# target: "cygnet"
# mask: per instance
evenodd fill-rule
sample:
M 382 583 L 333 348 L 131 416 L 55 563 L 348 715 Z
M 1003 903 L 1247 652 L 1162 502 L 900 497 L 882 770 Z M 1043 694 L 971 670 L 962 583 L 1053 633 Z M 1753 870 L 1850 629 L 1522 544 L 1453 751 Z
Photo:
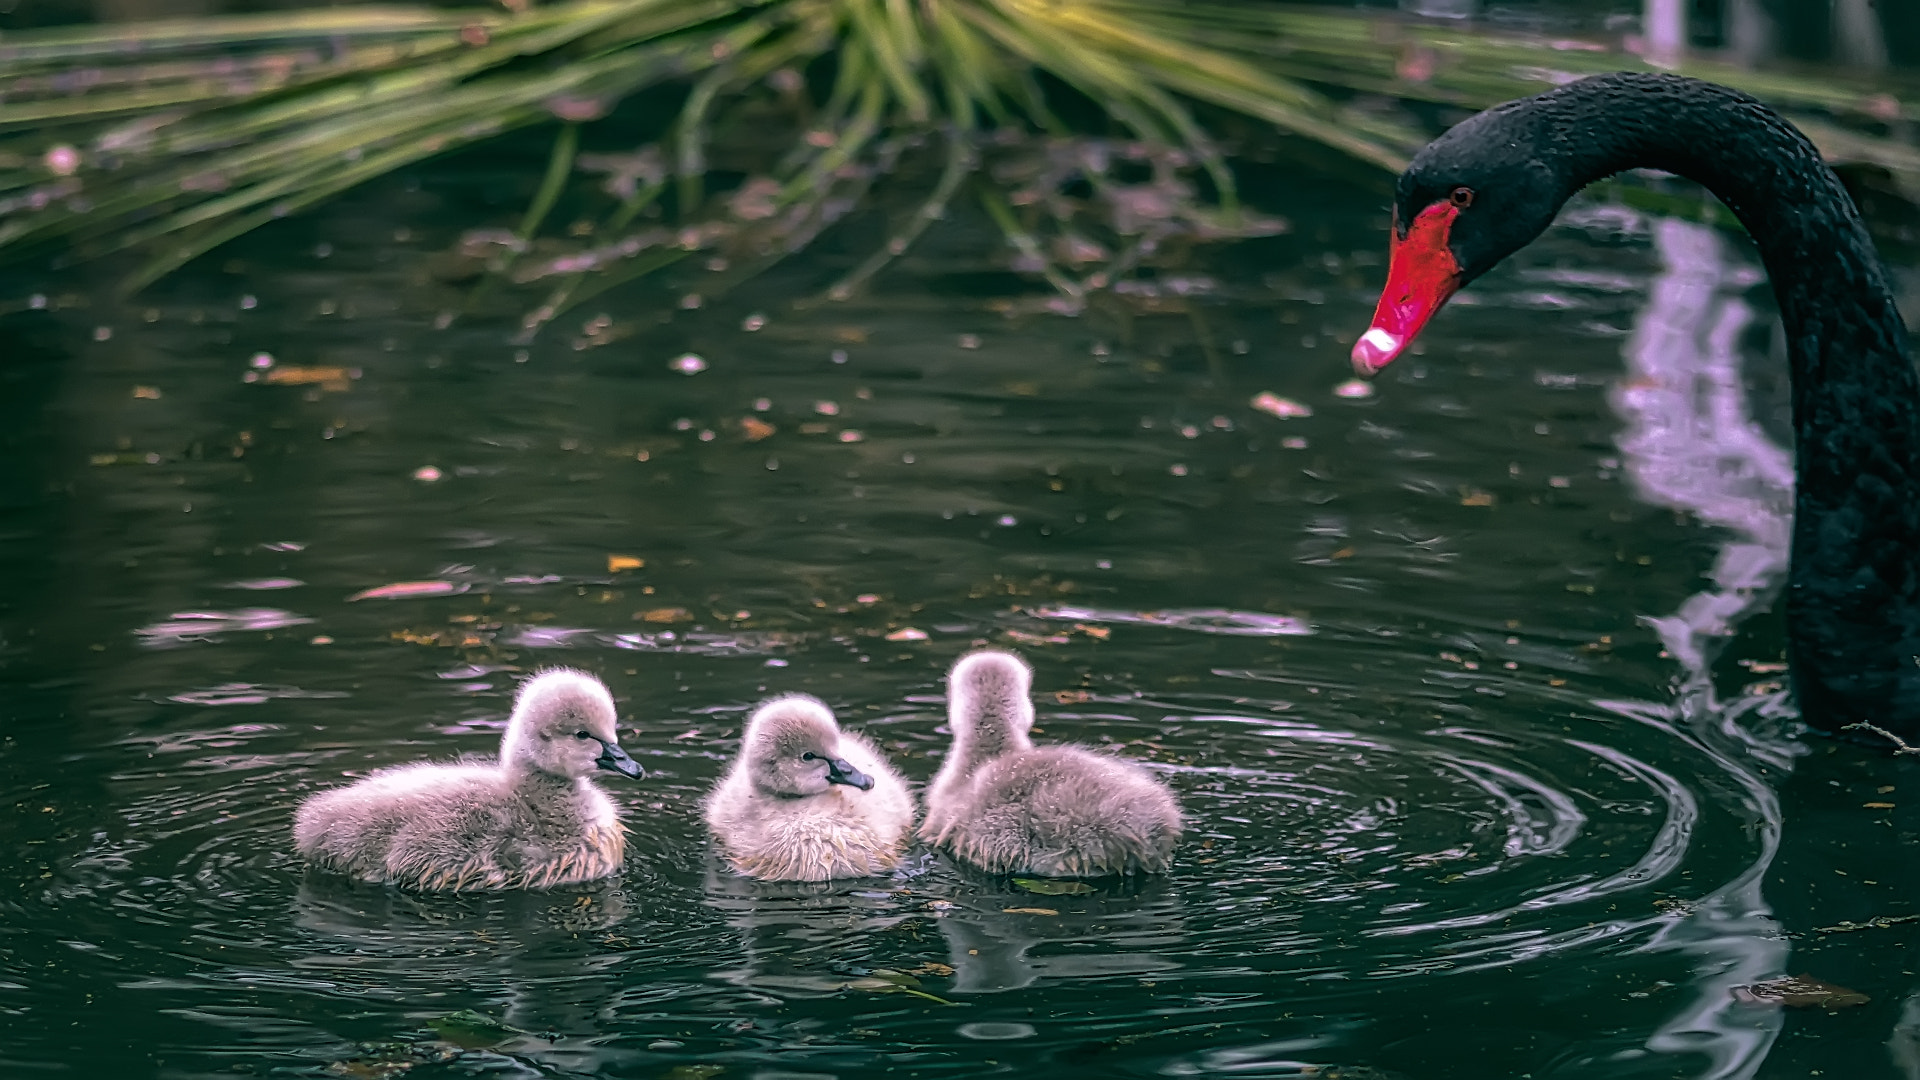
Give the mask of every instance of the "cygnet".
M 791 695 L 766 701 L 748 719 L 738 757 L 705 801 L 706 817 L 730 864 L 742 874 L 769 881 L 816 881 L 886 874 L 898 863 L 913 822 L 915 803 L 904 783 L 873 744 L 861 735 L 841 731 L 826 704 L 806 695 Z
M 927 814 L 918 834 L 923 840 L 980 869 L 997 874 L 1017 873 L 1051 877 L 1098 877 L 1165 871 L 1183 830 L 1182 812 L 1173 793 L 1137 763 L 1072 745 L 1034 747 L 1028 733 L 1034 722 L 1030 668 L 1014 654 L 991 650 L 973 652 L 956 662 L 948 677 L 949 724 L 954 737 L 950 752 L 927 791 Z
M 498 762 L 422 763 L 379 770 L 351 785 L 311 796 L 298 809 L 294 827 L 295 848 L 314 864 L 364 880 L 426 890 L 492 890 L 565 886 L 607 877 L 621 870 L 625 834 L 613 801 L 589 779 L 599 769 L 639 778 L 644 771 L 617 743 L 615 705 L 605 685 L 585 671 L 555 669 L 539 673 L 521 686 L 503 737 Z

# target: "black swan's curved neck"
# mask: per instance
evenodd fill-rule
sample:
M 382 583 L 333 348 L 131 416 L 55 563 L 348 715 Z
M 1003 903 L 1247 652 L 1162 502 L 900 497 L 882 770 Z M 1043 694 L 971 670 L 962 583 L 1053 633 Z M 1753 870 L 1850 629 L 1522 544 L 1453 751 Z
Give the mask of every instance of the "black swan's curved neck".
M 1657 168 L 1700 182 L 1732 210 L 1756 243 L 1773 285 L 1787 332 L 1793 380 L 1795 428 L 1803 448 L 1819 449 L 1821 440 L 1808 438 L 1840 420 L 1852 427 L 1872 417 L 1828 414 L 1830 391 L 1843 388 L 1850 399 L 1869 389 L 1909 405 L 1920 401 L 1920 386 L 1909 358 L 1905 332 L 1880 261 L 1854 203 L 1808 139 L 1772 110 L 1743 94 L 1711 84 L 1665 76 L 1624 75 L 1592 80 L 1537 99 L 1550 115 L 1570 194 L 1592 181 L 1635 167 Z M 1918 429 L 1911 413 L 1883 430 L 1885 436 L 1912 437 Z
M 1763 104 L 1727 88 L 1669 76 L 1621 75 L 1594 79 L 1534 98 L 1548 127 L 1536 134 L 1550 145 L 1568 196 L 1589 182 L 1636 166 L 1665 170 L 1702 183 L 1735 213 L 1757 245 L 1779 302 L 1791 368 L 1797 474 L 1796 515 L 1788 590 L 1789 637 L 1801 707 L 1810 722 L 1832 729 L 1863 719 L 1910 734 L 1920 729 L 1920 386 L 1885 273 L 1854 203 L 1806 137 Z

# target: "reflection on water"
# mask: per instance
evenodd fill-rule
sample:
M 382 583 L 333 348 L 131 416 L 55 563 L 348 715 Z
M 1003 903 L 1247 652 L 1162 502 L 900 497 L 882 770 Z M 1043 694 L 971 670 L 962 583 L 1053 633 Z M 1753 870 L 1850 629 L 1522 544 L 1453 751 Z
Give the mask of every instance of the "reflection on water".
M 1202 305 L 1093 307 L 1076 319 L 987 313 L 961 255 L 913 265 L 876 301 L 793 311 L 818 283 L 777 276 L 692 313 L 623 305 L 618 345 L 576 352 L 565 334 L 515 350 L 503 325 L 436 318 L 460 299 L 422 270 L 436 249 L 364 224 L 424 193 L 398 187 L 235 251 L 255 305 L 216 267 L 124 308 L 87 293 L 7 323 L 29 391 L 1 406 L 42 453 L 0 539 L 0 569 L 21 586 L 0 617 L 0 668 L 14 712 L 0 752 L 10 842 L 0 905 L 0 1062 L 13 1071 L 85 1060 L 135 1076 L 370 1068 L 396 1039 L 414 1064 L 511 1075 L 765 1076 L 891 1069 L 931 1076 L 1056 1069 L 1087 1075 L 1751 1076 L 1782 1026 L 1777 1013 L 1732 1009 L 1725 988 L 1783 969 L 1786 947 L 1758 885 L 1778 842 L 1791 719 L 1777 688 L 1715 693 L 1710 662 L 1733 641 L 1765 663 L 1778 635 L 1760 615 L 1780 567 L 1787 486 L 1739 388 L 1749 275 L 1706 234 L 1655 225 L 1656 274 L 1630 216 L 1590 206 L 1527 263 L 1491 277 L 1367 398 L 1341 394 L 1340 337 L 1364 323 L 1380 222 L 1372 199 L 1294 178 L 1292 199 L 1325 205 L 1325 230 L 1215 254 L 1208 277 L 1241 284 Z M 981 642 L 1017 648 L 1034 661 L 1042 736 L 1124 753 L 1169 780 L 1193 817 L 1189 838 L 1166 879 L 1081 891 L 971 875 L 923 854 L 892 878 L 811 886 L 751 883 L 718 867 L 697 815 L 752 703 L 773 692 L 816 693 L 923 783 L 947 746 L 939 681 L 951 658 Z M 517 678 L 562 662 L 605 677 L 646 782 L 615 792 L 632 833 L 625 874 L 596 888 L 500 897 L 415 896 L 312 875 L 287 850 L 291 809 L 310 792 L 398 761 L 493 751 Z M 345 389 L 241 382 L 234 371 L 258 352 L 361 369 Z M 479 1045 L 443 1045 L 445 1018 L 467 1009 L 505 1025 Z M 1278 397 L 1309 406 L 1280 417 L 1248 403 Z
M 1777 849 L 1781 814 L 1770 780 L 1788 768 L 1795 745 L 1781 737 L 1778 719 L 1791 713 L 1783 688 L 1750 691 L 1725 702 L 1715 692 L 1711 666 L 1719 645 L 1751 610 L 1771 600 L 1787 570 L 1793 483 L 1792 458 L 1753 422 L 1742 379 L 1741 338 L 1755 317 L 1741 295 L 1762 278 L 1729 258 L 1721 238 L 1705 226 L 1665 219 L 1653 224 L 1654 246 L 1663 264 L 1626 349 L 1629 371 L 1613 402 L 1627 424 L 1618 440 L 1636 489 L 1646 501 L 1678 509 L 1729 532 L 1708 575 L 1714 587 L 1691 595 L 1673 615 L 1646 618 L 1679 668 L 1676 701 L 1656 708 L 1620 704 L 1621 713 L 1660 728 L 1686 730 L 1738 785 L 1753 828 L 1763 839 L 1757 859 L 1745 872 L 1693 903 L 1683 918 L 1662 928 L 1652 947 L 1677 950 L 1695 960 L 1694 1002 L 1661 1025 L 1646 1044 L 1654 1052 L 1704 1054 L 1710 1063 L 1701 1077 L 1742 1078 L 1755 1075 L 1782 1026 L 1779 1011 L 1746 1009 L 1735 1001 L 1731 988 L 1783 974 L 1788 952 L 1786 937 L 1761 893 L 1762 879 Z
M 1709 643 L 1728 635 L 1747 611 L 1770 600 L 1788 562 L 1794 473 L 1790 453 L 1772 441 L 1751 417 L 1742 380 L 1741 337 L 1753 323 L 1753 313 L 1740 294 L 1762 280 L 1755 270 L 1728 264 L 1720 237 L 1707 227 L 1664 219 L 1654 226 L 1654 242 L 1667 267 L 1656 281 L 1627 348 L 1628 372 L 1613 401 L 1628 425 L 1618 441 L 1637 492 L 1646 501 L 1683 510 L 1709 524 L 1734 532 L 1734 540 L 1723 544 L 1710 575 L 1716 588 L 1692 595 L 1674 615 L 1649 620 L 1692 684 L 1708 692 Z

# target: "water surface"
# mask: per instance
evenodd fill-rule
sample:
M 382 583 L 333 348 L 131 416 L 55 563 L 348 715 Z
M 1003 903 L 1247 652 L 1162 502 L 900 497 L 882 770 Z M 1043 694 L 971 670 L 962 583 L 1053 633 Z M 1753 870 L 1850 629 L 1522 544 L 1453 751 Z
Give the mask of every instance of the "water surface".
M 1909 765 L 1802 734 L 1780 689 L 1784 370 L 1770 349 L 1770 296 L 1741 242 L 1593 202 L 1460 299 L 1366 397 L 1341 384 L 1382 273 L 1383 197 L 1334 177 L 1270 176 L 1260 200 L 1293 221 L 1288 234 L 1196 253 L 1181 280 L 1064 316 L 1036 313 L 1034 286 L 1002 273 L 984 222 L 959 217 L 858 301 L 798 306 L 866 252 L 847 239 L 690 311 L 676 302 L 697 280 L 615 294 L 517 345 L 510 320 L 454 316 L 468 293 L 443 272 L 481 181 L 446 169 L 397 179 L 242 241 L 134 300 L 114 300 L 107 266 L 0 281 L 8 469 L 0 541 L 6 888 L 0 890 L 0 1055 L 9 1074 L 791 1077 L 859 1074 L 1480 1077 L 1884 1076 L 1913 1058 L 1911 923 L 1841 934 L 1818 927 L 1911 911 Z M 718 868 L 696 816 L 748 709 L 772 692 L 817 693 L 924 781 L 944 747 L 940 676 L 957 654 L 990 642 L 1033 661 L 1043 737 L 1102 745 L 1146 763 L 1180 792 L 1193 824 L 1172 875 L 1136 886 L 1039 895 L 918 853 L 895 879 L 813 886 L 750 884 Z M 517 677 L 555 663 L 593 670 L 612 686 L 644 783 L 608 782 L 635 833 L 624 875 L 601 888 L 501 897 L 424 897 L 307 874 L 287 851 L 297 801 L 375 766 L 494 749 Z M 1792 970 L 1867 992 L 1870 1005 L 1827 1016 L 1736 1004 L 1731 987 Z M 1250 405 L 1263 392 L 1312 409 L 1283 420 Z M 444 1019 L 464 1009 L 508 1026 L 476 1034 Z

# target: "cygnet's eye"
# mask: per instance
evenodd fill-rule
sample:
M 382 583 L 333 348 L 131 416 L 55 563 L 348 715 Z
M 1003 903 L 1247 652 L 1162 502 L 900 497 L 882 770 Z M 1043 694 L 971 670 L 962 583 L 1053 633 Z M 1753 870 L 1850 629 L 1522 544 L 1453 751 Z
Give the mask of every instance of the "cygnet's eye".
M 802 761 L 813 761 L 818 760 L 818 755 L 811 752 L 805 752 L 802 756 Z
M 575 731 L 575 738 L 579 740 L 586 740 L 592 737 L 588 731 L 584 730 Z

